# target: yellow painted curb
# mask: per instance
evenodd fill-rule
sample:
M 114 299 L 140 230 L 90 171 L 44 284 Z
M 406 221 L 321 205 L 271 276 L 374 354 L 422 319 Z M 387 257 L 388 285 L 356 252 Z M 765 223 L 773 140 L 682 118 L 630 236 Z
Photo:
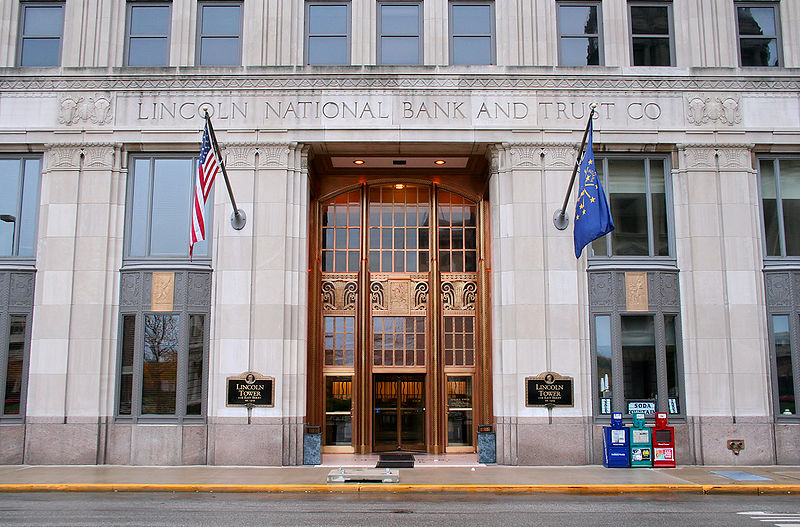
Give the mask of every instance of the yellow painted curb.
M 508 484 L 488 485 L 452 484 L 316 484 L 284 484 L 280 485 L 246 484 L 181 484 L 55 483 L 38 483 L 34 484 L 0 484 L 0 492 L 162 492 L 271 493 L 374 493 L 378 492 L 411 493 L 423 492 L 514 493 L 608 494 L 633 493 L 683 493 L 706 494 L 791 494 L 800 493 L 800 485 L 756 485 L 736 484 L 716 485 L 682 484 L 555 484 L 529 485 Z

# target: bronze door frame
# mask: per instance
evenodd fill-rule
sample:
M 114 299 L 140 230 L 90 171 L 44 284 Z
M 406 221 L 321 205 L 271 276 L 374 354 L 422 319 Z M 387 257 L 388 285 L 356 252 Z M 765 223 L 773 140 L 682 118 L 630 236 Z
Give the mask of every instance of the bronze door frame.
M 422 452 L 426 450 L 426 404 L 425 374 L 389 374 L 375 373 L 373 377 L 373 398 L 372 411 L 374 415 L 373 422 L 373 450 L 377 452 L 396 450 Z M 380 429 L 381 423 L 380 414 L 385 413 L 390 415 L 392 407 L 378 406 L 378 397 L 380 393 L 376 386 L 380 382 L 389 383 L 394 383 L 394 416 L 395 430 L 393 435 L 390 431 Z M 413 384 L 419 383 L 416 393 L 420 395 L 420 401 L 415 406 L 404 402 L 406 383 Z M 421 440 L 403 439 L 415 431 L 409 430 L 409 426 L 414 426 Z M 383 441 L 378 439 L 381 433 L 394 437 L 394 441 Z M 416 427 L 412 422 L 416 420 Z

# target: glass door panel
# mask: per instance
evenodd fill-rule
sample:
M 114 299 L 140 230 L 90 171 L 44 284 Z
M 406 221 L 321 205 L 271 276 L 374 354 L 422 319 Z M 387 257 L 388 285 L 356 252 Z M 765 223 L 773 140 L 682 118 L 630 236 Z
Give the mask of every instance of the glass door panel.
M 401 450 L 425 450 L 425 432 L 424 375 L 407 375 L 385 374 L 375 375 L 374 386 L 374 447 L 376 451 Z

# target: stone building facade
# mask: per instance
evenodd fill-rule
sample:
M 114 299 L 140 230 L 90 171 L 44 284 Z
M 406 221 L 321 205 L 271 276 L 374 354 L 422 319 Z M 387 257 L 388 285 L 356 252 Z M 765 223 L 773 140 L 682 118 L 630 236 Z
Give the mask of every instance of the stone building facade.
M 414 1 L 228 0 L 10 0 L 0 4 L 0 350 L 0 463 L 293 465 L 302 463 L 306 425 L 322 427 L 322 454 L 394 450 L 475 453 L 479 424 L 494 427 L 498 463 L 514 465 L 590 465 L 601 462 L 601 429 L 612 411 L 667 411 L 676 430 L 678 464 L 800 464 L 800 423 L 795 402 L 800 383 L 800 236 L 795 228 L 800 177 L 800 2 L 713 0 L 426 0 Z M 593 150 L 618 229 L 574 258 L 571 232 L 553 226 L 577 156 L 591 103 L 597 103 Z M 208 242 L 188 254 L 190 207 L 204 108 L 212 115 L 233 190 L 248 219 L 242 231 L 231 228 L 229 199 L 220 176 L 207 211 L 213 220 Z M 526 379 L 546 372 L 574 378 L 572 406 L 526 407 Z M 272 407 L 230 406 L 226 381 L 248 372 L 273 380 Z M 742 453 L 728 451 L 727 439 L 745 439 Z

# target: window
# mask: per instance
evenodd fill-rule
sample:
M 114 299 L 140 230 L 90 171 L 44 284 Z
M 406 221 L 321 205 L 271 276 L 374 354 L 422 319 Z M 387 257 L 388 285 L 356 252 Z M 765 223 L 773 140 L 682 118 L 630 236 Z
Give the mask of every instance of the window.
M 637 66 L 672 66 L 672 37 L 671 4 L 662 2 L 656 3 L 637 3 L 629 3 L 629 11 L 632 45 L 632 65 Z
M 218 66 L 241 65 L 242 5 L 243 4 L 230 2 L 207 2 L 200 4 L 197 59 L 199 65 Z
M 127 47 L 126 64 L 130 66 L 167 66 L 169 62 L 169 40 L 171 16 L 171 8 L 169 3 L 163 2 L 129 2 L 128 7 Z
M 205 413 L 207 364 L 209 334 L 208 325 L 210 309 L 210 272 L 170 272 L 122 271 L 121 283 L 118 372 L 118 416 L 124 419 L 190 419 L 201 420 Z M 142 287 L 152 290 L 152 294 L 141 295 Z
M 779 28 L 777 4 L 773 4 L 761 2 L 736 2 L 739 40 L 740 62 L 742 66 L 780 66 Z
M 422 19 L 421 15 L 422 7 L 420 2 L 380 2 L 379 7 L 378 31 L 379 37 L 378 42 L 379 64 L 413 65 L 422 63 Z
M 558 5 L 559 45 L 559 64 L 563 66 L 574 66 L 601 65 L 601 36 L 599 20 L 601 20 L 599 3 L 574 3 L 563 2 Z
M 23 307 L 18 303 L 16 298 L 9 302 L 9 298 L 2 298 L 3 304 L 0 308 L 0 421 L 13 421 L 21 419 L 25 414 L 25 397 L 28 373 L 28 362 L 30 342 L 30 333 L 33 292 L 31 285 L 30 294 Z M 18 274 L 14 273 L 0 273 L 0 286 L 16 285 L 23 280 L 33 283 L 33 273 Z
M 668 257 L 672 254 L 670 235 L 671 214 L 668 213 L 670 196 L 667 191 L 670 187 L 669 169 L 665 158 L 606 158 L 596 157 L 597 172 L 608 195 L 612 217 L 616 228 L 608 235 L 592 242 L 593 256 L 632 257 Z
M 760 158 L 758 167 L 760 176 L 760 180 L 764 234 L 765 256 L 770 257 L 795 257 L 800 256 L 800 226 L 797 221 L 800 217 L 800 158 Z
M 466 1 L 462 2 L 452 1 L 450 5 L 450 63 L 456 65 L 478 65 L 495 63 L 494 20 L 494 7 L 492 2 Z
M 306 63 L 312 65 L 350 65 L 350 7 L 349 2 L 307 2 L 306 7 Z
M 470 446 L 473 442 L 473 414 L 472 391 L 472 376 L 447 376 L 447 423 L 448 445 L 453 446 Z
M 359 191 L 354 191 L 337 196 L 333 201 L 322 206 L 322 272 L 358 272 L 360 261 L 360 220 L 361 208 Z
M 18 49 L 18 65 L 23 66 L 58 66 L 60 62 L 64 15 L 64 3 L 49 2 L 45 3 L 21 3 L 20 38 Z
M 409 185 L 399 189 L 389 186 L 371 187 L 369 197 L 369 264 L 371 272 L 428 272 L 430 260 L 429 250 L 430 208 L 430 190 L 426 187 Z
M 325 377 L 325 445 L 348 446 L 352 443 L 352 376 L 331 375 Z
M 26 156 L 0 157 L 0 258 L 32 258 L 35 251 L 38 216 L 41 163 L 40 157 Z
M 596 411 L 598 415 L 607 415 L 614 412 L 651 414 L 655 412 L 683 413 L 680 381 L 682 377 L 679 330 L 678 276 L 676 272 L 628 272 L 612 271 L 590 272 L 590 300 L 592 344 L 595 363 L 595 383 Z M 644 294 L 645 306 L 629 305 L 631 288 L 634 296 Z
M 146 259 L 187 260 L 189 251 L 189 236 L 197 157 L 136 156 L 131 159 L 132 174 L 129 180 L 127 206 L 126 255 L 128 259 Z M 206 240 L 194 245 L 194 259 L 209 259 L 208 239 L 212 231 L 208 228 Z M 206 206 L 207 225 L 212 225 L 213 198 L 209 197 Z

